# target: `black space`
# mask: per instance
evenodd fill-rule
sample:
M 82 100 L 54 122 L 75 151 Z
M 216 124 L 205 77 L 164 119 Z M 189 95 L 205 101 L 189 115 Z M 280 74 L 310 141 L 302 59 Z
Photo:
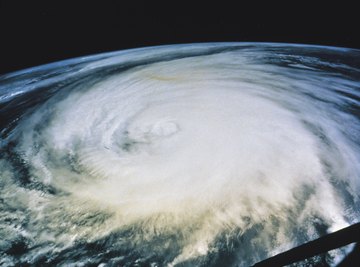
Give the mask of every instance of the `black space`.
M 48 0 L 0 0 L 0 74 L 63 59 L 109 51 L 146 46 L 166 44 L 223 41 L 250 41 L 304 43 L 359 48 L 357 8 L 340 3 L 331 4 L 329 0 L 325 7 L 319 7 L 320 2 L 313 6 L 302 1 L 290 1 L 286 4 L 265 3 L 270 1 L 238 1 L 230 6 L 224 1 L 209 1 L 203 2 L 171 1 L 161 4 L 155 1 L 123 0 L 82 1 Z

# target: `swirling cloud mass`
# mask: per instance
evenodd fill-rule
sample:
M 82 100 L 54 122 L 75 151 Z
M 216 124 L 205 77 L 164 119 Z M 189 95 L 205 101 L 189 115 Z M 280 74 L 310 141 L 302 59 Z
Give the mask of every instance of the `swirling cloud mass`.
M 21 264 L 73 266 L 99 265 L 107 266 L 248 266 L 268 257 L 358 221 L 360 216 L 360 156 L 359 149 L 360 51 L 338 48 L 277 44 L 245 44 L 227 43 L 166 46 L 111 53 L 52 64 L 0 77 L 1 130 L 0 179 L 0 263 L 6 265 Z M 313 259 L 333 264 L 347 253 L 344 249 Z

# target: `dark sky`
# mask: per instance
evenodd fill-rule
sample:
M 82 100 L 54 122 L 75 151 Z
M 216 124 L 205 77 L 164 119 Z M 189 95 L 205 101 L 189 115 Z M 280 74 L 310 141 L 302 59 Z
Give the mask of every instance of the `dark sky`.
M 165 44 L 220 41 L 248 41 L 306 43 L 360 48 L 360 42 L 358 26 L 360 25 L 355 13 L 358 9 L 352 6 L 326 4 L 323 8 L 307 5 L 302 1 L 291 1 L 286 5 L 268 1 L 237 1 L 238 5 L 227 5 L 225 1 L 200 5 L 198 0 L 196 7 L 185 1 L 169 1 L 161 6 L 159 2 L 149 0 L 115 1 L 103 0 L 99 1 L 19 0 L 0 0 L 0 74 L 45 63 L 73 57 L 129 48 Z

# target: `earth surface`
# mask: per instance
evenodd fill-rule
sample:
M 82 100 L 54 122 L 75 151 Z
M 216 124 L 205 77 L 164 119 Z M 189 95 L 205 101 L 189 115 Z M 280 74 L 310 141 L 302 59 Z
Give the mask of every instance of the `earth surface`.
M 0 266 L 249 266 L 266 258 L 360 221 L 360 51 L 346 48 L 264 43 L 210 43 L 151 47 L 108 53 L 62 61 L 0 76 Z M 348 246 L 308 260 L 296 265 L 323 264 L 336 265 L 352 248 Z

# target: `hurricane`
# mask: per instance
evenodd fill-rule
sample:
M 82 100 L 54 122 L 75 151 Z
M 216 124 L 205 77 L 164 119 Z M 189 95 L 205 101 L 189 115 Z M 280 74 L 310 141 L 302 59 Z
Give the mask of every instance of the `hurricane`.
M 0 266 L 250 266 L 261 260 L 357 222 L 360 215 L 360 50 L 344 48 L 304 45 L 260 43 L 211 43 L 160 46 L 120 51 L 62 61 L 0 76 Z M 314 258 L 314 262 L 326 262 L 334 267 L 349 251 L 348 247 Z

